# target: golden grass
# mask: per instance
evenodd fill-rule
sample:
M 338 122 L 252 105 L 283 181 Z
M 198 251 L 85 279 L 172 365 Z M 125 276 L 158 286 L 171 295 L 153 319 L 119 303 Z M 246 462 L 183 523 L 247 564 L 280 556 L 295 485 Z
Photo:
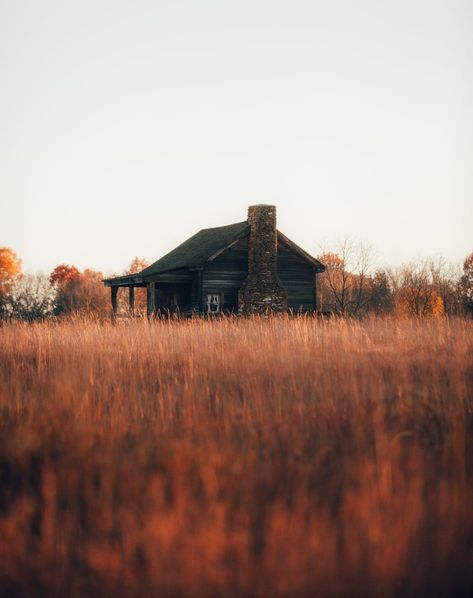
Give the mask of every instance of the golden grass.
M 323 321 L 301 317 L 245 320 L 98 323 L 82 322 L 2 326 L 0 332 L 0 589 L 8 596 L 66 595 L 135 596 L 166 595 L 467 596 L 473 588 L 473 324 L 465 320 L 411 320 Z

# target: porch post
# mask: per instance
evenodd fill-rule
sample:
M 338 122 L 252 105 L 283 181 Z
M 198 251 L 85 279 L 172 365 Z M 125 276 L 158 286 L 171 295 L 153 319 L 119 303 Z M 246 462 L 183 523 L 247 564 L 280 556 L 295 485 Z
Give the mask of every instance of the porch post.
M 155 282 L 151 282 L 147 284 L 147 314 L 148 318 L 154 315 L 155 311 L 155 288 L 156 284 Z
M 119 287 L 117 286 L 112 286 L 111 289 L 111 293 L 112 319 L 113 321 L 116 317 L 117 313 L 117 295 Z
M 134 311 L 134 288 L 133 286 L 129 286 L 129 311 L 131 316 L 133 317 L 135 312 Z

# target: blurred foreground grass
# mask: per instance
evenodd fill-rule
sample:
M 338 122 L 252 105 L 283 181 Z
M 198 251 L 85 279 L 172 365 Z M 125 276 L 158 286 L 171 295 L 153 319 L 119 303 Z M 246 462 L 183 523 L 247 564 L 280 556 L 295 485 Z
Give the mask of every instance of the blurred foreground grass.
M 83 322 L 2 326 L 0 333 L 0 594 L 7 596 L 150 596 L 246 596 L 470 596 L 473 590 L 473 324 L 465 320 L 370 320 L 359 322 L 282 317 L 250 320 L 97 323 Z

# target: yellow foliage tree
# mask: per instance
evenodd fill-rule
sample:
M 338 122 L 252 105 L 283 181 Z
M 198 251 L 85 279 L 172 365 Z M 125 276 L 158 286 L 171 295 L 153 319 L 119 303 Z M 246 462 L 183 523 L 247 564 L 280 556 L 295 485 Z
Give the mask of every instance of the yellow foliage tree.
M 444 316 L 444 304 L 442 299 L 432 288 L 425 288 L 405 287 L 400 290 L 396 305 L 398 314 L 403 315 L 416 316 L 439 317 Z

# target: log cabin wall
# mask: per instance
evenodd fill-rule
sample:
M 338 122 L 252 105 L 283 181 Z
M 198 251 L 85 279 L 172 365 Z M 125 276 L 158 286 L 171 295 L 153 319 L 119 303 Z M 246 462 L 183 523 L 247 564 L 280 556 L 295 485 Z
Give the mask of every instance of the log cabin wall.
M 288 308 L 294 312 L 312 312 L 316 309 L 315 296 L 315 287 L 316 275 L 313 266 L 298 255 L 283 245 L 279 241 L 278 246 L 277 269 L 278 275 L 286 290 L 288 299 Z
M 164 313 L 168 312 L 173 313 L 177 311 L 183 313 L 187 313 L 198 307 L 198 300 L 194 284 L 194 279 L 191 273 L 186 269 L 171 272 L 158 274 L 152 278 L 155 283 L 155 311 Z
M 238 290 L 246 279 L 248 271 L 248 237 L 240 241 L 206 264 L 202 274 L 202 289 L 204 308 L 206 295 L 212 293 L 221 292 L 225 295 L 223 309 L 227 312 L 238 312 Z M 315 286 L 316 278 L 313 266 L 280 242 L 278 242 L 277 273 L 286 290 L 288 298 L 288 308 L 295 312 L 313 312 L 315 308 Z
M 208 294 L 219 292 L 223 293 L 224 297 L 223 311 L 228 312 L 238 312 L 238 291 L 248 275 L 248 239 L 246 238 L 241 240 L 218 256 L 214 260 L 207 262 L 203 271 L 202 280 L 203 305 L 205 310 L 206 296 Z

